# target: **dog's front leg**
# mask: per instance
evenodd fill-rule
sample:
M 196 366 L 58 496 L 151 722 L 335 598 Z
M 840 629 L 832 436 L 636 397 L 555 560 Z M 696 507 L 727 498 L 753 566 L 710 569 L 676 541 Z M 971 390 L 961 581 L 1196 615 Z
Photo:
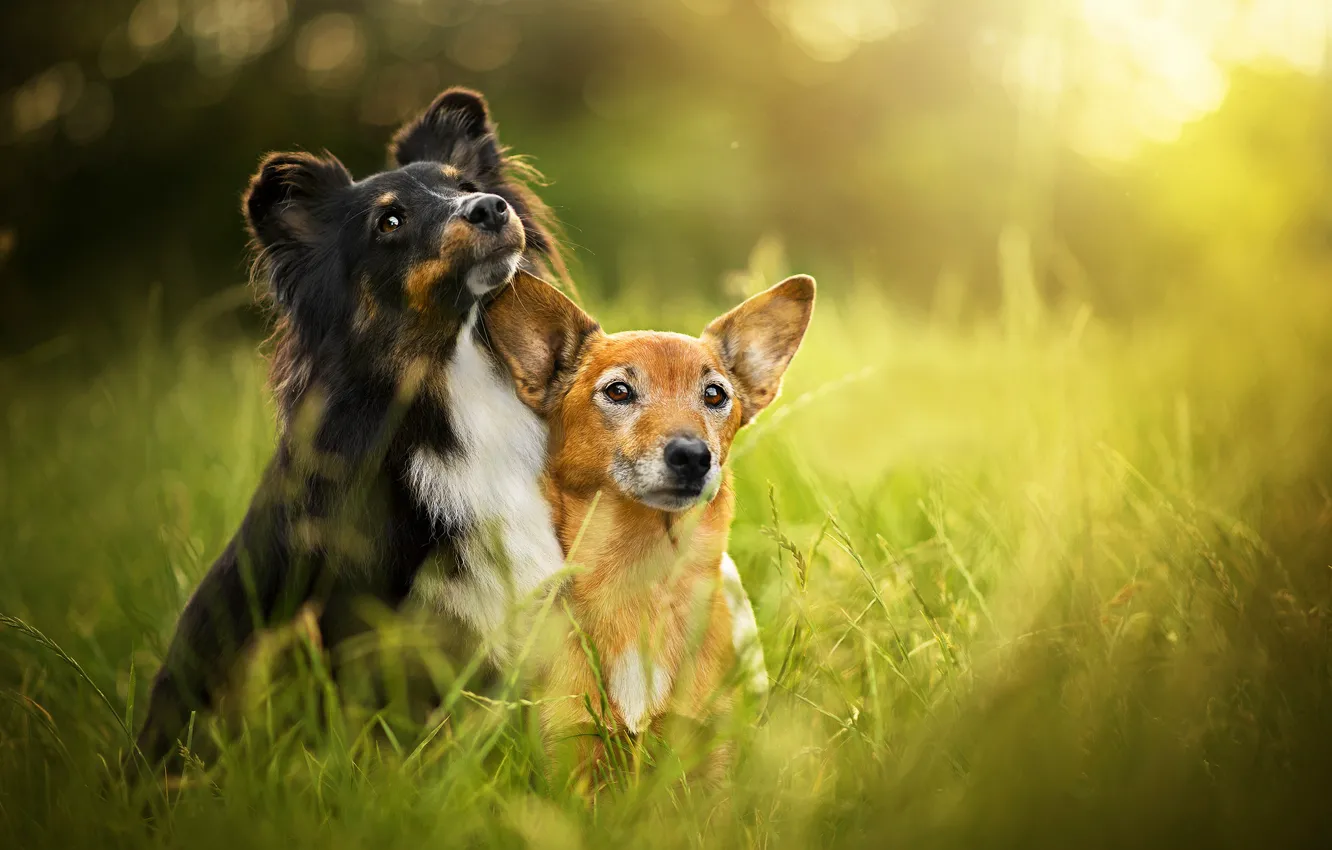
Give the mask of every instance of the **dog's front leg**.
M 303 602 L 312 596 L 320 578 L 321 554 L 316 548 L 301 552 L 295 537 L 292 510 L 281 495 L 283 473 L 276 461 L 268 469 L 239 530 L 191 596 L 180 617 L 163 664 L 151 687 L 146 718 L 136 742 L 140 755 L 154 767 L 172 752 L 193 711 L 211 708 L 217 691 L 230 677 L 234 663 L 259 626 L 289 620 Z M 130 772 L 144 765 L 127 766 Z
M 187 603 L 149 697 L 147 715 L 136 744 L 143 758 L 126 760 L 129 774 L 142 767 L 142 760 L 155 767 L 172 751 L 192 712 L 211 708 L 218 690 L 231 679 L 236 662 L 258 628 L 287 623 L 307 601 L 326 602 L 331 593 L 369 593 L 395 607 L 405 596 L 435 540 L 432 525 L 412 502 L 389 449 L 378 450 L 375 429 L 366 427 L 366 422 L 387 422 L 386 409 L 391 397 L 373 408 L 348 411 L 335 407 L 313 442 L 318 460 L 304 460 L 284 445 L 269 465 L 240 528 Z

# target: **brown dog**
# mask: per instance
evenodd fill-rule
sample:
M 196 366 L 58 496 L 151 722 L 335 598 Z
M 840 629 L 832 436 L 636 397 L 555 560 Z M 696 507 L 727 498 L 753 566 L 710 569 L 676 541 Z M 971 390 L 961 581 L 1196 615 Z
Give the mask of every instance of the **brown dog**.
M 546 284 L 521 272 L 487 311 L 486 328 L 492 346 L 513 373 L 520 399 L 550 423 L 547 492 L 560 545 L 577 571 L 562 590 L 577 626 L 561 637 L 546 674 L 549 694 L 589 694 L 594 718 L 580 700 L 549 702 L 543 718 L 548 740 L 589 724 L 614 732 L 658 731 L 668 713 L 703 723 L 730 709 L 731 698 L 722 688 L 736 661 L 734 629 L 751 611 L 738 612 L 724 585 L 736 575 L 725 550 L 735 502 L 725 461 L 735 434 L 778 395 L 781 379 L 807 328 L 814 302 L 815 282 L 807 276 L 793 276 L 711 322 L 699 338 L 660 332 L 606 333 L 574 303 Z M 584 761 L 595 763 L 602 753 L 597 738 L 582 736 Z

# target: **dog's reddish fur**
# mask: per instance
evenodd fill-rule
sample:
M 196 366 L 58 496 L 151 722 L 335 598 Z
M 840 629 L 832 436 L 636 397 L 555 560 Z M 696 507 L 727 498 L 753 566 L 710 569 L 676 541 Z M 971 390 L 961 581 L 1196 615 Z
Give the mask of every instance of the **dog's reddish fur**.
M 736 432 L 776 397 L 783 373 L 802 338 L 813 308 L 814 282 L 805 276 L 790 278 L 711 323 L 700 338 L 653 332 L 606 334 L 570 300 L 535 278 L 521 274 L 488 311 L 487 324 L 494 347 L 514 373 L 520 396 L 550 424 L 547 493 L 561 546 L 576 570 L 562 592 L 578 627 L 561 635 L 546 674 L 548 694 L 589 694 L 597 722 L 613 730 L 659 730 L 668 714 L 702 723 L 731 709 L 731 697 L 723 686 L 734 663 L 731 615 L 721 589 L 721 566 L 734 509 L 734 496 L 725 462 Z M 709 501 L 687 510 L 671 511 L 649 506 L 619 485 L 611 470 L 617 459 L 637 459 L 659 450 L 663 436 L 684 432 L 701 436 L 723 465 L 719 488 Z M 638 725 L 615 700 L 616 683 L 608 681 L 617 660 L 637 651 L 670 676 L 669 694 L 659 702 L 647 698 L 647 718 Z M 609 415 L 594 402 L 607 371 L 626 367 L 651 386 L 629 423 Z M 581 700 L 548 702 L 542 719 L 552 742 L 593 721 Z M 724 375 L 734 395 L 724 415 L 703 405 L 700 376 Z M 593 762 L 600 753 L 596 737 L 580 736 L 578 751 Z M 599 682 L 582 644 L 584 636 L 601 660 L 603 682 Z M 596 695 L 604 689 L 613 697 L 603 706 Z

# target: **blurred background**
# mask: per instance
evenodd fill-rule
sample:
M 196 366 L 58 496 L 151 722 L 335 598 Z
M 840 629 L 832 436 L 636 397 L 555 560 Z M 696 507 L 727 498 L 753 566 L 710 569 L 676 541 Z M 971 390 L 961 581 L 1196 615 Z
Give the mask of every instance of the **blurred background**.
M 76 325 L 83 335 L 138 327 L 145 303 L 172 321 L 208 299 L 222 313 L 245 303 L 246 261 L 238 195 L 262 152 L 275 149 L 331 149 L 358 175 L 380 169 L 391 130 L 449 84 L 473 85 L 489 96 L 505 142 L 534 161 L 551 182 L 543 193 L 565 224 L 580 287 L 608 298 L 637 288 L 658 298 L 732 299 L 736 269 L 792 269 L 816 273 L 827 291 L 872 286 L 903 308 L 962 322 L 1006 303 L 1089 304 L 1100 317 L 1125 321 L 1165 308 L 1189 309 L 1216 291 L 1269 300 L 1289 287 L 1324 284 L 1332 257 L 1332 121 L 1327 0 L 349 0 L 53 0 L 4 4 L 0 17 L 0 324 L 5 354 L 27 351 Z

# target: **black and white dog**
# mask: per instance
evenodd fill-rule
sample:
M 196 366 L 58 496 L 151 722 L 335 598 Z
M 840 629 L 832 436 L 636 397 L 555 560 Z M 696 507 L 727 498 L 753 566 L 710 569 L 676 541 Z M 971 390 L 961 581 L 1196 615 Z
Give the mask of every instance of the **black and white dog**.
M 515 601 L 531 594 L 564 566 L 539 482 L 546 455 L 547 428 L 520 400 L 477 328 L 488 297 L 522 268 L 540 275 L 561 267 L 544 207 L 525 185 L 530 172 L 504 153 L 482 97 L 456 88 L 441 94 L 422 116 L 403 127 L 389 146 L 394 168 L 358 181 L 334 157 L 284 152 L 265 157 L 244 198 L 244 211 L 258 251 L 258 272 L 269 282 L 280 316 L 273 375 L 280 411 L 280 441 L 240 528 L 187 603 L 152 691 L 137 746 L 154 765 L 171 752 L 192 711 L 209 708 L 256 629 L 288 620 L 307 602 L 318 602 L 323 639 L 331 645 L 357 628 L 352 600 L 367 595 L 395 608 L 410 599 L 455 620 L 489 643 L 496 665 L 506 662 L 501 630 Z

